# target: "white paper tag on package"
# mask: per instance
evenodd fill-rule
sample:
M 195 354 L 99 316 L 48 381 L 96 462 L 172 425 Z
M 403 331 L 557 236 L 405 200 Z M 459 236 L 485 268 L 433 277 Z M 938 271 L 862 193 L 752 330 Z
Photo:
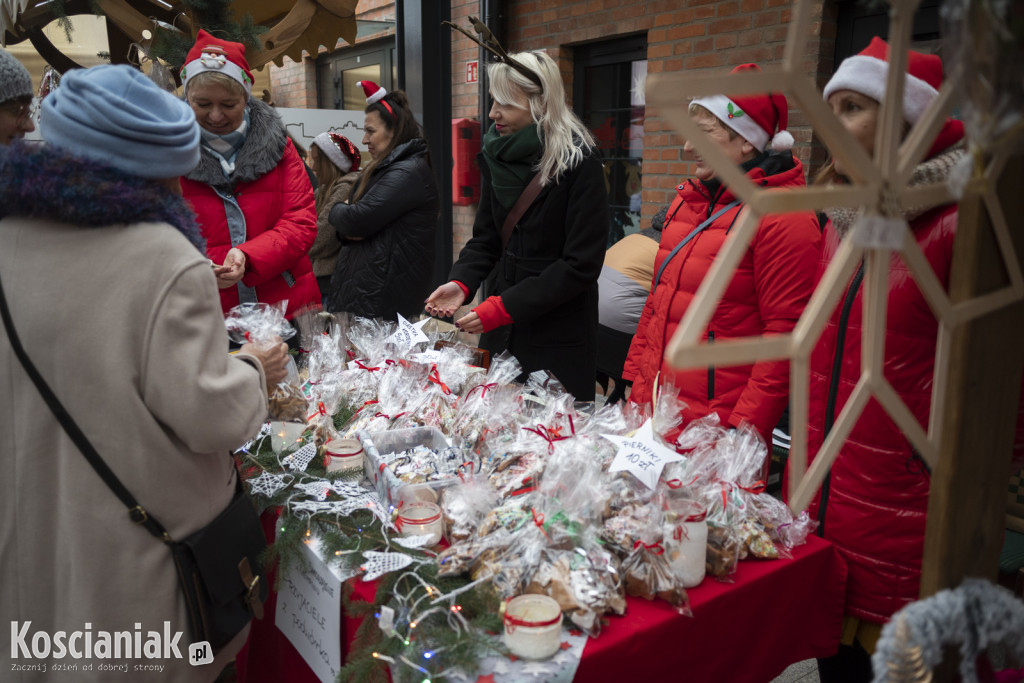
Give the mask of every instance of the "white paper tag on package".
M 407 351 L 413 346 L 418 343 L 429 342 L 429 338 L 422 330 L 423 325 L 430 319 L 428 317 L 415 324 L 411 323 L 400 314 L 396 314 L 397 316 L 398 330 L 387 339 L 393 344 L 402 352 Z
M 649 418 L 634 436 L 602 435 L 619 447 L 608 472 L 626 471 L 632 474 L 650 489 L 654 489 L 666 464 L 673 462 L 681 461 L 683 457 L 657 440 L 653 432 L 652 422 Z
M 409 357 L 416 361 L 427 365 L 436 364 L 441 360 L 442 352 L 438 349 L 429 349 L 419 353 L 413 354 Z
M 887 249 L 897 251 L 901 249 L 907 232 L 907 222 L 901 217 L 892 218 L 878 215 L 862 215 L 855 222 L 852 228 L 851 237 L 855 245 L 863 248 Z

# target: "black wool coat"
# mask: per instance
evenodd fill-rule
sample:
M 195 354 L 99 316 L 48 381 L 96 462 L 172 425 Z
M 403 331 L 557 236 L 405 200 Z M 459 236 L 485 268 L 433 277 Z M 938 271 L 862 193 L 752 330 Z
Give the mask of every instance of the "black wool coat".
M 487 294 L 498 294 L 514 323 L 482 336 L 481 344 L 495 354 L 507 348 L 521 363 L 525 372 L 549 369 L 578 400 L 593 401 L 596 370 L 596 336 L 598 321 L 598 277 L 602 268 L 609 225 L 608 201 L 602 162 L 590 151 L 580 163 L 545 187 L 512 232 L 507 249 L 502 250 L 501 229 L 508 212 L 499 202 L 490 189 L 490 171 L 482 154 L 477 157 L 482 173 L 481 195 L 472 236 L 451 271 L 450 278 L 468 286 L 471 298 L 484 279 L 494 270 L 494 290 Z
M 395 148 L 372 173 L 366 192 L 353 204 L 338 203 L 331 210 L 329 220 L 342 244 L 333 272 L 327 309 L 332 312 L 348 312 L 364 317 L 394 320 L 397 312 L 408 318 L 422 312 L 425 298 L 430 294 L 435 250 L 435 233 L 439 211 L 439 200 L 436 179 L 427 160 L 426 140 L 416 138 Z

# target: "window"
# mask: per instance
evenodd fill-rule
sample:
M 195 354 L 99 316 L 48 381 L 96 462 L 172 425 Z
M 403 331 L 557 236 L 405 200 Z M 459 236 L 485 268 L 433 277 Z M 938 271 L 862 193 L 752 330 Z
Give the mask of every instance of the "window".
M 644 90 L 647 71 L 647 48 L 645 34 L 574 47 L 574 109 L 594 135 L 603 164 L 610 206 L 608 246 L 641 229 L 641 190 L 645 97 Z
M 391 91 L 396 81 L 395 50 L 394 40 L 387 40 L 363 46 L 338 50 L 320 56 L 317 61 L 317 70 L 319 101 L 318 106 L 322 109 L 337 109 L 361 111 L 365 108 L 365 93 L 355 84 L 362 80 L 368 80 L 376 83 Z

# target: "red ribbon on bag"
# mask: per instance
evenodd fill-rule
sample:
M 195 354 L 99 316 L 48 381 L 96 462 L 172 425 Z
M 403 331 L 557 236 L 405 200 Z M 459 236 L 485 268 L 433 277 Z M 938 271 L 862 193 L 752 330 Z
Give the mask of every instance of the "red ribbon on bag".
M 535 508 L 531 508 L 531 512 L 533 519 L 534 523 L 541 531 L 544 534 L 545 538 L 549 538 L 547 533 L 544 527 L 544 523 L 545 519 L 543 513 L 538 513 Z
M 357 413 L 364 409 L 366 406 L 379 403 L 378 399 L 375 399 L 371 400 L 365 401 L 363 405 L 358 408 L 355 412 L 356 413 Z
M 318 403 L 318 409 L 307 418 L 307 422 L 312 420 L 318 416 L 327 416 L 328 414 L 325 407 L 325 405 L 322 401 Z
M 480 389 L 481 391 L 481 400 L 483 400 L 485 396 L 488 389 L 493 389 L 496 385 L 496 383 L 489 383 L 485 384 L 479 384 L 475 386 L 468 391 L 465 396 L 465 400 L 468 400 L 469 398 L 475 390 Z
M 537 428 L 523 427 L 522 429 L 536 434 L 548 442 L 548 453 L 551 454 L 554 452 L 554 442 L 567 439 L 570 437 L 560 435 L 560 428 L 556 428 L 552 429 L 547 427 L 542 424 L 538 424 Z
M 380 367 L 368 367 L 359 360 L 357 359 L 353 362 L 360 368 L 366 370 L 369 372 L 377 371 L 380 370 Z
M 641 546 L 653 554 L 660 555 L 664 553 L 664 549 L 660 541 L 650 545 L 646 544 L 639 540 L 634 543 L 633 549 L 635 550 Z
M 433 364 L 430 372 L 428 375 L 427 381 L 439 385 L 445 395 L 450 395 L 451 391 L 447 385 L 440 378 L 436 363 Z

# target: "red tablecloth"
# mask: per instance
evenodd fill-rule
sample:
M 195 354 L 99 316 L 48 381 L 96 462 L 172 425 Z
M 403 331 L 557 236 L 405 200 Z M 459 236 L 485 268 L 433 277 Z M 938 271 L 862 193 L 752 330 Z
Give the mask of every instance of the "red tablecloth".
M 766 683 L 796 661 L 835 654 L 840 636 L 846 576 L 846 565 L 829 542 L 811 536 L 807 544 L 796 549 L 792 559 L 769 561 L 747 560 L 740 562 L 734 583 L 722 583 L 709 578 L 689 592 L 694 618 L 679 615 L 666 602 L 629 598 L 626 616 L 612 618 L 600 637 L 588 640 L 575 679 L 589 683 L 628 681 L 640 673 L 645 680 L 687 680 L 695 682 Z M 317 679 L 285 637 L 273 625 L 277 596 L 271 591 L 262 621 L 254 622 L 249 641 L 236 660 L 238 683 L 316 683 Z M 372 601 L 376 583 L 352 580 L 355 597 Z M 357 621 L 342 617 L 343 652 L 355 632 Z M 263 519 L 272 539 L 273 519 Z

